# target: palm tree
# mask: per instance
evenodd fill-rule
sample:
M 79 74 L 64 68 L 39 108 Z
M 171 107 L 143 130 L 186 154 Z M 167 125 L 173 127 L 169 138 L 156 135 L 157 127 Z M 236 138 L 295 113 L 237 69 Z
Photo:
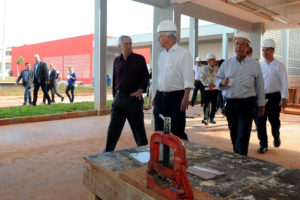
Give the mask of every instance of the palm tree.
M 24 63 L 24 58 L 21 56 L 19 56 L 16 61 L 17 65 L 17 76 L 19 76 L 19 66 L 23 65 Z

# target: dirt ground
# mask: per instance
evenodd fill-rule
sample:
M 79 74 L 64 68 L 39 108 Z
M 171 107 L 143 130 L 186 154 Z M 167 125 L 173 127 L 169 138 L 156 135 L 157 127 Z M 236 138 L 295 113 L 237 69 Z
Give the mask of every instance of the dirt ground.
M 110 115 L 98 117 L 89 117 L 45 122 L 41 122 L 3 126 L 0 127 L 0 200 L 75 200 L 87 199 L 88 195 L 87 189 L 82 183 L 83 165 L 84 163 L 83 156 L 97 154 L 103 151 L 106 141 L 106 132 L 110 118 Z M 270 133 L 270 127 L 268 127 L 269 143 L 269 151 L 265 154 L 257 154 L 258 142 L 256 131 L 252 131 L 251 139 L 249 149 L 249 156 L 265 160 L 285 166 L 300 169 L 300 150 L 299 146 L 300 136 L 300 115 L 295 115 L 281 114 L 282 123 L 281 132 L 282 145 L 278 148 L 272 147 L 273 139 Z M 205 126 L 201 122 L 203 115 L 201 111 L 201 116 L 196 118 L 187 119 L 187 125 L 186 130 L 190 141 L 197 142 L 209 146 L 218 148 L 229 151 L 233 151 L 229 136 L 226 119 L 219 113 L 216 117 L 217 124 Z M 117 149 L 135 147 L 135 143 L 127 122 L 117 146 Z M 154 127 L 151 124 L 151 111 L 145 111 L 145 122 L 148 139 L 150 137 Z M 199 113 L 202 108 L 198 105 L 189 109 L 188 113 Z

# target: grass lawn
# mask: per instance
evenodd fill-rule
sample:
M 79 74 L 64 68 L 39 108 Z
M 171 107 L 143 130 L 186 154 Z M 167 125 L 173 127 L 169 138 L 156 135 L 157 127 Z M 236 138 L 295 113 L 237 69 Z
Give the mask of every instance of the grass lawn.
M 9 118 L 23 117 L 41 115 L 56 114 L 70 112 L 72 112 L 94 110 L 94 102 L 76 102 L 78 103 L 73 103 L 65 104 L 67 103 L 51 104 L 50 106 L 46 105 L 30 106 L 20 106 L 4 108 L 0 108 L 0 119 Z M 108 100 L 107 103 L 107 107 L 109 110 L 112 106 L 112 100 Z M 148 104 L 147 103 L 147 98 L 145 98 L 144 101 L 144 105 Z
M 10 89 L 1 89 L 0 92 L 0 96 L 23 96 L 24 94 L 24 88 L 12 88 Z M 89 94 L 94 93 L 94 87 L 92 86 L 83 85 L 79 85 L 79 86 L 75 88 L 75 93 L 78 94 Z M 58 89 L 59 93 L 63 94 L 65 93 L 66 85 L 64 85 L 60 84 Z M 111 87 L 107 87 L 107 92 L 112 91 L 112 89 Z M 31 90 L 32 94 L 33 94 L 33 89 Z M 41 89 L 40 90 L 41 92 Z

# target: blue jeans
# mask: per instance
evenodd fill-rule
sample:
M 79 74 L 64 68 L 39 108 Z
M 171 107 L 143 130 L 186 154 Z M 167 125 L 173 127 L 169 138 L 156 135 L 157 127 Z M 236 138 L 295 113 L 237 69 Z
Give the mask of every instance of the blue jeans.
M 28 104 L 27 103 L 27 101 L 28 99 L 28 103 L 31 104 L 32 104 L 31 93 L 31 86 L 30 88 L 28 84 L 25 84 L 24 100 L 24 105 Z

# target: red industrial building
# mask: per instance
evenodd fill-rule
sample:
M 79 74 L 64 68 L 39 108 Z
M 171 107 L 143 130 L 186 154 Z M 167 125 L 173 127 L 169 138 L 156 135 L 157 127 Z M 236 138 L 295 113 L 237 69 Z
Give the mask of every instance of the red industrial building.
M 18 66 L 16 62 L 21 55 L 24 59 L 24 62 L 29 62 L 33 66 L 34 62 L 33 55 L 35 54 L 39 54 L 42 60 L 48 64 L 53 62 L 59 72 L 60 71 L 65 81 L 68 74 L 68 66 L 72 65 L 77 75 L 77 80 L 85 84 L 92 84 L 93 74 L 92 68 L 93 58 L 93 41 L 94 35 L 92 34 L 81 36 L 57 40 L 29 45 L 25 45 L 17 47 L 13 47 L 11 51 L 12 57 L 11 65 L 13 73 L 13 76 L 18 76 L 21 70 L 25 68 L 24 65 Z M 143 49 L 135 49 L 134 52 L 144 55 L 148 64 L 150 61 L 150 48 L 145 48 Z

